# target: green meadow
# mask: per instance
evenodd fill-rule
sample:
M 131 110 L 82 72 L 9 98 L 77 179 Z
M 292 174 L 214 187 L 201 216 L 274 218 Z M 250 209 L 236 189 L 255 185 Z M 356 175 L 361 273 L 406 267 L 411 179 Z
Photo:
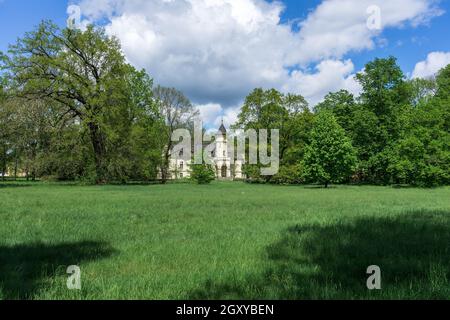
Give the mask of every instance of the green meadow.
M 0 184 L 0 299 L 450 299 L 450 188 L 423 189 L 362 186 L 342 186 L 325 189 L 313 187 L 291 187 L 218 182 L 205 186 L 189 184 L 109 186 L 81 186 L 68 184 L 20 183 L 9 182 Z M 382 290 L 367 290 L 367 268 L 371 265 L 379 265 L 382 275 Z M 67 290 L 68 265 L 78 265 L 81 269 L 82 290 Z

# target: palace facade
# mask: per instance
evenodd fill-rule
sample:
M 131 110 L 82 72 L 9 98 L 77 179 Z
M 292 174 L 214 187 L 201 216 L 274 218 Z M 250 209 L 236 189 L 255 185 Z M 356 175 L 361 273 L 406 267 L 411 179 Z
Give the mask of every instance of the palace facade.
M 211 152 L 211 157 L 213 161 L 217 180 L 228 180 L 243 179 L 244 175 L 242 171 L 243 161 L 239 160 L 232 161 L 232 160 L 229 154 L 227 131 L 225 127 L 222 123 L 216 136 L 214 148 Z M 177 157 L 171 157 L 169 168 L 170 176 L 171 180 L 189 178 L 191 174 L 191 170 L 190 167 L 193 161 L 187 161 L 183 159 L 182 151 Z

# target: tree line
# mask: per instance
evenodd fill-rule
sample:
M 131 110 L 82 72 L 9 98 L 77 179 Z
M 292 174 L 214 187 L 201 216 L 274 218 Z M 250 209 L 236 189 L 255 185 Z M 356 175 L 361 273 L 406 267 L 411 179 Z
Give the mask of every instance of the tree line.
M 180 127 L 185 127 L 196 113 L 195 108 L 183 94 L 175 89 L 158 86 L 154 87 L 153 81 L 144 70 L 137 70 L 126 61 L 117 39 L 106 35 L 103 29 L 89 26 L 86 31 L 59 28 L 49 21 L 43 21 L 36 30 L 28 33 L 9 48 L 8 54 L 2 54 L 1 61 L 0 148 L 0 172 L 24 173 L 28 179 L 77 180 L 90 183 L 123 182 L 131 180 L 151 180 L 156 178 L 159 170 L 167 172 L 172 131 Z M 163 173 L 163 182 L 168 178 Z
M 173 145 L 171 138 L 173 132 L 180 128 L 192 129 L 192 120 L 199 114 L 187 97 L 176 89 L 157 86 L 145 70 L 137 70 L 126 61 L 117 38 L 106 35 L 103 29 L 90 26 L 84 31 L 60 28 L 49 21 L 44 21 L 34 30 L 27 33 L 0 56 L 0 171 L 4 180 L 6 172 L 13 176 L 24 175 L 29 179 L 41 179 L 95 183 L 161 180 L 164 184 L 170 176 L 169 162 Z M 245 165 L 244 171 L 249 181 L 284 184 L 321 183 L 327 186 L 333 183 L 405 184 L 428 186 L 450 184 L 450 65 L 443 69 L 435 78 L 407 80 L 394 57 L 371 61 L 357 77 L 363 92 L 356 97 L 344 90 L 330 94 L 312 110 L 304 98 L 296 94 L 283 94 L 275 90 L 256 89 L 248 95 L 234 127 L 242 129 L 280 129 L 280 172 L 274 176 L 259 176 L 259 166 Z M 202 168 L 195 168 L 199 173 L 202 177 Z
M 311 111 L 303 97 L 294 95 L 286 95 L 274 90 L 256 89 L 247 97 L 237 125 L 247 129 L 268 128 L 281 128 L 280 155 L 281 166 L 278 175 L 270 177 L 260 177 L 257 166 L 246 166 L 245 170 L 251 181 L 287 184 L 320 183 L 326 186 L 332 183 L 361 183 L 382 185 L 403 184 L 431 187 L 450 184 L 450 65 L 441 70 L 436 77 L 428 79 L 416 79 L 410 80 L 406 78 L 394 57 L 370 61 L 356 77 L 362 88 L 361 94 L 357 97 L 344 90 L 329 94 Z

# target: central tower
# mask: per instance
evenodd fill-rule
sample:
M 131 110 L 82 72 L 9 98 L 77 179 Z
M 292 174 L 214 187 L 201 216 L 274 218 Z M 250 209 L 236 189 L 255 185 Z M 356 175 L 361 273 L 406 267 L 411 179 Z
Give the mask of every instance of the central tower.
M 227 131 L 224 125 L 222 119 L 222 123 L 219 129 L 218 133 L 216 137 L 216 146 L 215 148 L 216 152 L 215 157 L 216 155 L 216 165 L 217 177 L 220 179 L 228 179 L 232 178 L 231 173 L 231 160 L 228 154 L 228 150 Z

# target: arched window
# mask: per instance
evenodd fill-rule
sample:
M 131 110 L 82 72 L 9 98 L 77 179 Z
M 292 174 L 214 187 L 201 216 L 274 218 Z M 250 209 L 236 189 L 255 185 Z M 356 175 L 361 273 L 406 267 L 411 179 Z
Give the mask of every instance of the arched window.
M 180 170 L 183 170 L 184 166 L 184 162 L 182 160 L 180 163 Z

